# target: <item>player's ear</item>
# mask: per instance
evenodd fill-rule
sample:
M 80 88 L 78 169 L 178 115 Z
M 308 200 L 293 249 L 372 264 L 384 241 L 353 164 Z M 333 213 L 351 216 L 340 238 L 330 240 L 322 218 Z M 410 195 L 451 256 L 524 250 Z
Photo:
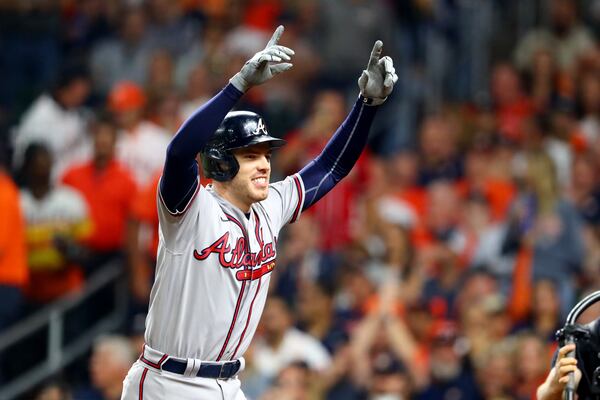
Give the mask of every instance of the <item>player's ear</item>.
M 219 170 L 224 173 L 228 173 L 232 170 L 231 165 L 223 161 L 217 161 L 216 163 Z

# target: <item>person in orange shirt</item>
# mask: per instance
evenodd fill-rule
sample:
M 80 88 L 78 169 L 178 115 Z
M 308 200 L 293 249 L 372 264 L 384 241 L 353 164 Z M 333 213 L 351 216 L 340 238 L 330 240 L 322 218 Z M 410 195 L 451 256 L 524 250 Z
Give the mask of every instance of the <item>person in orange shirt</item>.
M 66 171 L 62 179 L 63 183 L 77 190 L 85 199 L 89 208 L 90 217 L 93 227 L 90 235 L 84 243 L 92 253 L 86 263 L 86 272 L 90 273 L 111 260 L 121 257 L 124 249 L 126 229 L 126 225 L 136 187 L 134 179 L 124 165 L 115 159 L 115 146 L 117 138 L 117 129 L 109 120 L 103 119 L 96 122 L 93 127 L 94 153 L 92 159 L 82 164 L 74 166 Z
M 150 184 L 141 188 L 136 195 L 131 207 L 128 225 L 127 240 L 127 250 L 128 260 L 131 270 L 131 288 L 135 301 L 141 305 L 147 304 L 155 264 L 158 245 L 158 214 L 156 206 L 156 196 L 158 183 L 161 175 L 157 174 L 152 180 Z
M 26 260 L 26 251 L 24 226 L 19 199 L 19 190 L 6 172 L 0 159 L 0 222 L 0 268 L 0 312 L 0 333 L 19 317 L 22 308 L 23 298 L 22 289 L 27 284 L 29 277 Z
M 525 119 L 532 116 L 536 112 L 534 102 L 527 96 L 522 87 L 522 83 L 518 73 L 512 65 L 505 63 L 499 63 L 493 67 L 491 78 L 491 90 L 494 113 L 498 122 L 498 130 L 502 137 L 512 142 L 519 143 L 523 140 L 522 124 Z
M 137 185 L 141 187 L 150 183 L 155 174 L 162 171 L 167 148 L 172 134 L 144 117 L 147 103 L 147 96 L 141 87 L 132 82 L 124 81 L 114 85 L 107 99 L 107 108 L 114 120 L 119 132 L 116 145 L 116 158 L 128 168 Z

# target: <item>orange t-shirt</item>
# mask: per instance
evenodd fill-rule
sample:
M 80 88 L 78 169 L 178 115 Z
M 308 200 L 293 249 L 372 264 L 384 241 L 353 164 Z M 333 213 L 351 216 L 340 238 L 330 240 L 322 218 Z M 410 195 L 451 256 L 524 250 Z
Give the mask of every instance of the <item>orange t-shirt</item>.
M 85 242 L 89 247 L 98 251 L 107 251 L 118 250 L 123 247 L 127 220 L 136 191 L 135 182 L 129 172 L 118 161 L 112 160 L 104 170 L 98 171 L 91 162 L 76 166 L 66 171 L 62 179 L 63 183 L 74 188 L 84 196 L 88 205 L 90 217 L 93 227 L 91 234 Z
M 153 256 L 151 257 L 156 258 L 159 237 L 158 236 L 158 229 L 159 221 L 156 200 L 158 183 L 161 175 L 157 175 L 150 184 L 140 188 L 132 204 L 131 211 L 131 216 L 135 219 L 141 221 L 151 228 L 152 235 L 150 240 L 148 252 Z
M 29 273 L 27 265 L 27 257 L 24 224 L 21 209 L 18 189 L 9 176 L 1 172 L 0 173 L 0 284 L 23 287 L 28 281 L 29 277 Z

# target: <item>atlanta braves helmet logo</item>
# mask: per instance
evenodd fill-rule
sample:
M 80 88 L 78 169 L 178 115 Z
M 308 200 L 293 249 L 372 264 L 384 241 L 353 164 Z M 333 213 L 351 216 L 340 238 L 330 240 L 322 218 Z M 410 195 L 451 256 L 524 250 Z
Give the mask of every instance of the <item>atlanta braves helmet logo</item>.
M 262 118 L 259 118 L 257 124 L 257 126 L 253 133 L 253 135 L 268 135 L 268 133 L 265 126 Z

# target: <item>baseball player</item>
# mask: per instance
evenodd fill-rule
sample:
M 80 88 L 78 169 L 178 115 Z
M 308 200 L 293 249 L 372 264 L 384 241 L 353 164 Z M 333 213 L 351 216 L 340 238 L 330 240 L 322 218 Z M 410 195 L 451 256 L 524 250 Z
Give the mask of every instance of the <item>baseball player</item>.
M 290 62 L 295 51 L 277 44 L 284 30 L 280 25 L 264 49 L 254 55 L 218 94 L 197 110 L 182 126 L 170 143 L 158 191 L 157 202 L 160 225 L 156 277 L 151 293 L 143 353 L 130 370 L 124 382 L 123 399 L 245 399 L 237 375 L 244 367 L 243 355 L 252 340 L 264 306 L 271 273 L 276 266 L 278 232 L 287 223 L 294 222 L 302 211 L 314 204 L 348 174 L 365 146 L 369 129 L 378 107 L 390 94 L 397 79 L 390 57 L 381 57 L 383 42 L 375 42 L 367 67 L 359 78 L 360 95 L 350 113 L 318 157 L 297 173 L 273 184 L 269 184 L 271 151 L 286 142 L 270 135 L 262 118 L 254 113 L 243 111 L 229 112 L 244 93 L 255 86 L 292 67 Z M 214 181 L 212 185 L 200 186 L 196 156 L 200 151 L 205 174 Z

